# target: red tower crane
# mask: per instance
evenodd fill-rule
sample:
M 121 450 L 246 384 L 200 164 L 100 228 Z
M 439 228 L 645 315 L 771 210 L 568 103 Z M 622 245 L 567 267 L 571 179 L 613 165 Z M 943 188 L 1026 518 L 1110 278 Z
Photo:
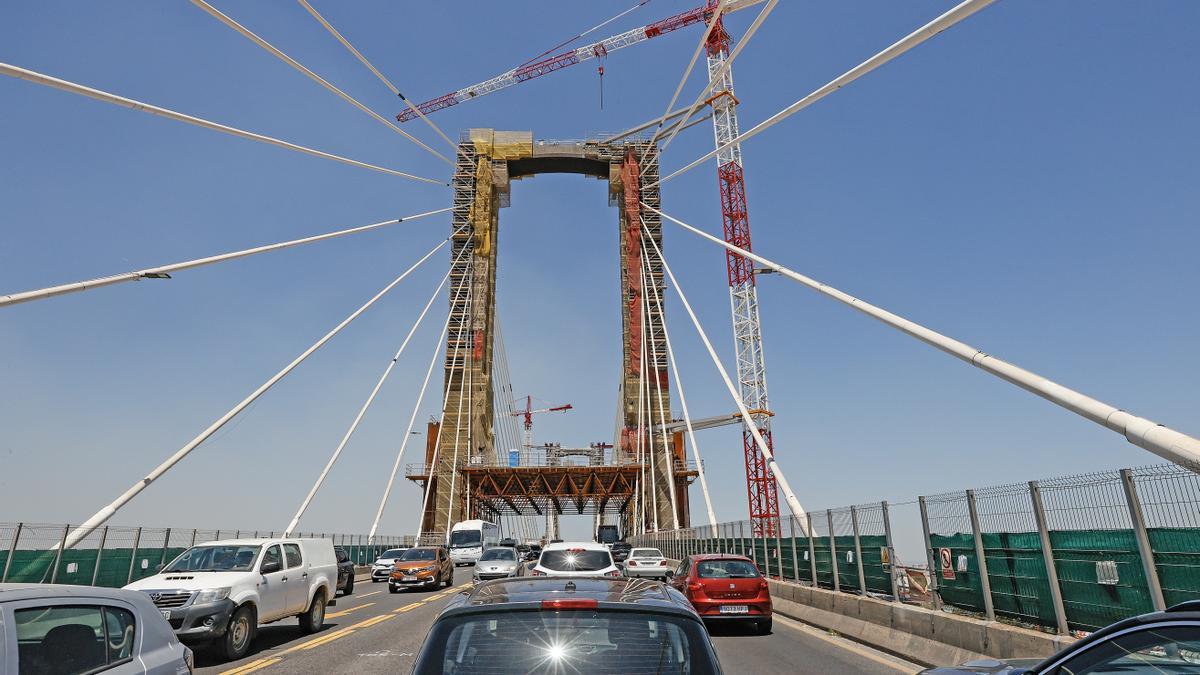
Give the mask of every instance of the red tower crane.
M 527 401 L 525 409 L 516 411 L 509 413 L 513 416 L 523 417 L 524 431 L 524 438 L 523 445 L 526 450 L 532 447 L 532 415 L 537 414 L 555 412 L 565 412 L 574 408 L 570 403 L 562 405 L 538 409 L 532 409 L 532 396 L 526 396 Z

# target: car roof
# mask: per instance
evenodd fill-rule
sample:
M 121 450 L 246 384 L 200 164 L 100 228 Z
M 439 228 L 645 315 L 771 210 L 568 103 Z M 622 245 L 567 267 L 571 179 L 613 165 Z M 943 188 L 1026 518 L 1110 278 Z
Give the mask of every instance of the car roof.
M 686 557 L 694 562 L 712 560 L 737 560 L 754 562 L 746 556 L 734 554 L 716 553 L 711 553 L 707 554 L 697 554 Z
M 563 542 L 547 544 L 543 549 L 545 551 L 578 549 L 589 550 L 606 551 L 610 550 L 605 545 L 594 542 L 574 541 L 565 541 Z
M 280 537 L 278 538 L 249 538 L 229 539 L 199 542 L 195 546 L 229 545 L 250 546 L 258 546 L 277 543 L 289 543 L 303 541 L 328 541 L 332 542 L 332 540 L 314 537 L 310 538 L 288 537 Z
M 77 599 L 85 598 L 116 599 L 128 601 L 144 596 L 142 592 L 115 588 L 58 584 L 14 583 L 0 584 L 0 602 L 9 602 L 33 599 L 66 598 Z
M 699 618 L 688 601 L 679 592 L 660 582 L 646 579 L 598 577 L 516 577 L 485 582 L 463 592 L 454 597 L 443 610 L 441 616 L 456 614 L 523 609 L 540 609 L 541 601 L 557 599 L 594 599 L 603 609 L 630 610 L 639 609 L 672 613 Z

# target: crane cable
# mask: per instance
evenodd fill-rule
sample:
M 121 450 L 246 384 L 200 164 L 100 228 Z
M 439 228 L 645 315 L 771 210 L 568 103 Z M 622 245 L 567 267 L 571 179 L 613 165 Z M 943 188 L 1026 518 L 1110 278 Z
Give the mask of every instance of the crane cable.
M 102 101 L 232 135 L 351 165 L 434 185 L 449 186 L 447 182 L 419 176 L 351 159 L 253 132 L 243 130 L 89 87 L 5 63 L 0 63 L 0 74 L 24 80 Z
M 441 129 L 401 94 L 397 87 L 370 62 L 335 28 L 306 0 L 297 1 L 332 35 L 395 94 L 403 101 L 453 149 L 457 152 L 457 146 Z
M 369 108 L 274 46 L 227 15 L 221 12 L 204 0 L 191 0 L 192 3 L 237 32 L 254 42 L 264 49 L 314 81 L 414 143 L 450 166 L 454 166 L 453 161 L 428 146 L 418 139 L 404 131 Z

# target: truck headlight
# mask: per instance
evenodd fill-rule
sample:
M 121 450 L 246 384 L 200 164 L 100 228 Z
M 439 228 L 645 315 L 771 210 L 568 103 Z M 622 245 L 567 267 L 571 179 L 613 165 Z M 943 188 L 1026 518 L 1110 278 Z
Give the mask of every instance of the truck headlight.
M 224 587 L 220 588 L 206 589 L 199 592 L 196 597 L 194 604 L 207 604 L 217 602 L 226 599 L 231 591 L 231 587 Z

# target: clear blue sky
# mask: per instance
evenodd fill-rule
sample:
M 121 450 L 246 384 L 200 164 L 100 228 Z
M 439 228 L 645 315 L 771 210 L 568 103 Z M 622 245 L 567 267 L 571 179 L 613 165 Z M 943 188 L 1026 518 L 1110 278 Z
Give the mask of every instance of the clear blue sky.
M 1049 2 L 1003 1 L 744 145 L 751 219 L 756 249 L 794 268 L 1125 409 L 1200 434 L 1198 327 L 1200 172 L 1198 2 Z M 447 233 L 447 215 L 389 230 L 148 281 L 4 309 L 0 314 L 0 521 L 80 522 L 252 390 Z M 18 291 L 286 239 L 450 205 L 450 190 L 314 159 L 6 78 L 0 81 L 0 292 Z M 819 508 L 1158 461 L 1123 439 L 776 276 L 759 285 L 778 454 L 804 505 Z M 422 175 L 449 177 L 446 167 L 187 3 L 9 3 L 0 10 L 0 60 L 240 127 Z M 516 389 L 576 410 L 536 420 L 536 439 L 579 445 L 611 435 L 619 360 L 616 212 L 606 204 L 604 183 L 574 176 L 544 176 L 517 183 L 501 224 L 500 308 Z M 446 266 L 441 254 L 212 441 L 127 507 L 114 522 L 166 526 L 282 528 Z M 490 77 L 633 4 L 628 0 L 587 3 L 317 2 L 316 6 L 410 96 L 418 101 Z M 760 121 L 953 5 L 945 1 L 783 2 L 735 64 L 743 129 Z M 437 114 L 451 135 L 474 126 L 529 130 L 541 138 L 576 138 L 633 125 L 661 112 L 702 31 L 690 28 L 609 56 L 601 111 L 594 63 L 585 65 Z M 301 527 L 329 531 L 366 531 L 442 319 L 432 314 Z M 215 4 L 389 118 L 399 102 L 294 2 Z M 723 253 L 679 230 L 667 229 L 666 252 L 728 365 L 733 366 Z M 730 403 L 674 297 L 667 309 L 694 415 L 727 413 Z M 720 519 L 746 516 L 740 435 L 727 427 L 701 436 Z M 714 232 L 720 224 L 714 167 L 706 165 L 664 186 L 664 210 Z M 711 132 L 702 124 L 677 139 L 662 161 L 668 171 L 711 149 Z M 400 484 L 383 526 L 390 533 L 414 531 L 419 491 Z M 699 0 L 656 0 L 603 32 L 616 32 L 689 8 Z M 738 35 L 752 20 L 752 9 L 728 21 Z M 406 126 L 433 145 L 437 138 L 417 122 Z M 440 404 L 433 395 L 419 417 L 426 420 Z

